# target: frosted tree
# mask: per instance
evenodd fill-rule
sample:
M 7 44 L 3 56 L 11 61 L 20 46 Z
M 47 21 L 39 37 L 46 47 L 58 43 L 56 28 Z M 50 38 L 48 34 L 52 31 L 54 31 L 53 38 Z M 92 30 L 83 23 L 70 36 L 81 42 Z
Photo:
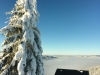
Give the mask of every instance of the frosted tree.
M 8 25 L 1 29 L 0 31 L 6 38 L 2 44 L 3 48 L 3 50 L 4 54 L 3 55 L 1 59 L 0 57 L 0 64 L 2 67 L 0 70 L 0 75 L 44 75 L 44 70 L 43 66 L 42 53 L 43 51 L 41 46 L 40 33 L 36 25 L 37 20 L 38 22 L 38 17 L 39 13 L 38 15 L 36 0 L 20 0 L 16 1 L 16 2 L 15 6 L 11 12 L 7 12 L 7 14 L 11 14 L 11 16 L 8 22 Z

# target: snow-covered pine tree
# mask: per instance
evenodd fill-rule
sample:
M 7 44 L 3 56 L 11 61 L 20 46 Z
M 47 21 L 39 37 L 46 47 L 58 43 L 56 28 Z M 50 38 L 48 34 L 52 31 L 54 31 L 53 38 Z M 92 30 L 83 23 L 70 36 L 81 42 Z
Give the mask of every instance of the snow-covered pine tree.
M 36 0 L 20 0 L 16 1 L 16 2 L 15 6 L 12 11 L 7 13 L 7 14 L 11 14 L 11 16 L 8 22 L 8 25 L 1 29 L 0 31 L 6 38 L 2 45 L 3 47 L 3 51 L 4 53 L 1 59 L 0 60 L 0 64 L 2 67 L 0 70 L 0 75 L 44 75 L 44 70 L 43 66 L 42 53 L 43 51 L 41 45 L 40 37 L 40 33 L 36 25 L 36 23 L 38 20 L 38 15 L 39 15 L 37 11 L 37 4 Z

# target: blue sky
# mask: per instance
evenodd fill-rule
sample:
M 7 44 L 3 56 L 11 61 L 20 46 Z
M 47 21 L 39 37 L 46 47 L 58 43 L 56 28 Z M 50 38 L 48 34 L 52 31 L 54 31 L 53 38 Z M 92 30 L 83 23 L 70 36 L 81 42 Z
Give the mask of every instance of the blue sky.
M 37 25 L 40 30 L 41 34 L 41 38 L 43 50 L 44 51 L 43 54 L 48 55 L 48 54 L 51 55 L 57 54 L 58 55 L 89 55 L 100 54 L 100 0 L 37 0 L 37 7 L 40 14 L 39 20 L 39 24 L 38 22 Z M 7 24 L 3 23 L 6 21 L 7 15 L 3 14 L 8 11 L 9 11 L 14 7 L 15 1 L 13 0 L 0 0 L 0 28 L 1 28 Z M 0 43 L 2 43 L 4 39 L 4 38 L 1 34 L 0 36 Z

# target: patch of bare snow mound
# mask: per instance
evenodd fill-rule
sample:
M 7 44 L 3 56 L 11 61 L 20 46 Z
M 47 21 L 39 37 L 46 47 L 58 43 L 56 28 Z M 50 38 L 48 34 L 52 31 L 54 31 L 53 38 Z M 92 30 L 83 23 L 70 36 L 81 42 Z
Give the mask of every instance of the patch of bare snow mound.
M 89 75 L 100 75 L 100 66 L 96 66 L 92 67 L 86 70 L 90 71 L 89 72 Z

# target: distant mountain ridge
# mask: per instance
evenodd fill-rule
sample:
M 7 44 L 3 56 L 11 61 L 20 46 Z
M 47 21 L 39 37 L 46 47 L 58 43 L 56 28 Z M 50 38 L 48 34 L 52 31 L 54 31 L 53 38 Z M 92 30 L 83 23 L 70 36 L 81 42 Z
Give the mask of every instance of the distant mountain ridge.
M 47 60 L 57 58 L 59 57 L 53 56 L 43 55 L 43 60 Z

